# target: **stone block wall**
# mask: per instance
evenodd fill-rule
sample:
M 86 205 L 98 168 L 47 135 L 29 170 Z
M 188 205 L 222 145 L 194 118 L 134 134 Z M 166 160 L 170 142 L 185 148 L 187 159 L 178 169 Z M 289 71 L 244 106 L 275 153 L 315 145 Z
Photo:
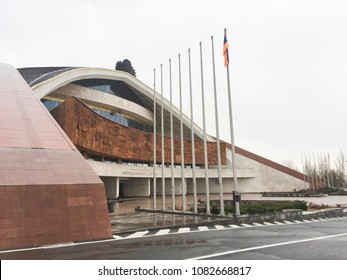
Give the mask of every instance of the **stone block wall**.
M 97 185 L 70 185 L 26 185 L 1 186 L 0 191 L 0 203 L 1 207 L 0 216 L 0 249 L 31 247 L 60 243 L 93 240 L 112 237 L 112 232 L 106 206 L 104 189 L 102 184 Z

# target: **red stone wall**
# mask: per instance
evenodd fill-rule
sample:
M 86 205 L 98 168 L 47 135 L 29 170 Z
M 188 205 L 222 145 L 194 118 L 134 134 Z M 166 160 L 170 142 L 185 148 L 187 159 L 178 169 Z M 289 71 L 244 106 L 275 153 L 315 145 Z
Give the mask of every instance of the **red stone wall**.
M 35 95 L 19 73 L 13 66 L 0 63 L 0 104 L 4 104 L 0 114 L 0 249 L 40 246 L 48 244 L 112 238 L 112 230 L 107 207 L 104 185 L 97 175 L 43 105 Z
M 68 242 L 92 240 L 112 237 L 112 232 L 106 206 L 104 188 L 102 184 L 97 184 L 93 185 L 40 185 L 1 186 L 0 191 L 0 203 L 1 207 L 0 216 L 0 249 L 29 247 Z
M 96 154 L 132 161 L 149 162 L 153 162 L 153 134 L 120 125 L 105 118 L 97 114 L 76 98 L 72 97 L 68 97 L 64 103 L 51 112 L 53 116 L 76 146 L 82 151 L 89 151 Z M 202 141 L 195 141 L 195 147 L 196 165 L 204 165 L 204 150 Z M 210 165 L 217 165 L 217 144 L 210 142 L 208 145 L 208 159 Z M 192 164 L 191 140 L 184 139 L 185 159 L 185 164 Z M 181 160 L 181 150 L 180 139 L 175 138 L 174 141 L 174 160 L 176 164 L 180 164 Z M 171 150 L 170 137 L 165 137 L 165 163 L 171 163 Z M 161 136 L 157 134 L 157 163 L 161 162 Z M 226 144 L 221 142 L 221 154 L 222 164 L 227 164 L 226 159 Z

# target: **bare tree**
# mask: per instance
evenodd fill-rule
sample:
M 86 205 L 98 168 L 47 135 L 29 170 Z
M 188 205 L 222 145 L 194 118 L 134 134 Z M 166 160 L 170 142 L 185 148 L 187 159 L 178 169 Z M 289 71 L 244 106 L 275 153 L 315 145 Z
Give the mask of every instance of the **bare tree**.
M 295 165 L 292 160 L 284 160 L 280 163 L 283 165 L 289 168 L 294 170 L 299 171 L 299 168 L 296 166 Z
M 337 187 L 341 188 L 345 188 L 346 186 L 346 182 L 345 165 L 346 161 L 345 160 L 344 153 L 341 151 L 340 151 L 337 157 L 336 162 L 336 179 Z

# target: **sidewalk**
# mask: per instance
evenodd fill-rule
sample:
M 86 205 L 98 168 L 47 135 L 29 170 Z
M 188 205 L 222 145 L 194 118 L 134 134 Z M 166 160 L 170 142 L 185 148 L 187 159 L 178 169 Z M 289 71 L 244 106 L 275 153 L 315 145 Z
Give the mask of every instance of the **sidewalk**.
M 200 215 L 186 215 L 175 212 L 175 214 L 170 213 L 171 205 L 171 197 L 166 197 L 166 206 L 167 212 L 164 213 L 160 212 L 153 213 L 149 212 L 143 212 L 135 211 L 135 208 L 146 209 L 150 210 L 153 209 L 153 198 L 141 198 L 127 199 L 116 201 L 114 213 L 110 213 L 110 216 L 112 228 L 114 234 L 134 232 L 144 230 L 183 227 L 190 227 L 195 226 L 219 224 L 234 219 L 231 217 L 224 217 Z M 242 200 L 303 200 L 321 205 L 323 204 L 332 207 L 336 207 L 337 204 L 342 205 L 347 204 L 347 197 L 336 197 L 338 196 L 311 198 L 289 198 L 277 197 L 275 198 L 263 197 L 259 194 L 242 194 Z M 191 195 L 187 196 L 188 210 L 193 203 Z M 157 209 L 162 209 L 162 200 L 158 196 L 157 201 Z M 176 199 L 176 208 L 182 207 L 180 205 L 181 197 L 177 196 Z M 219 195 L 211 195 L 211 199 L 218 199 Z M 225 195 L 225 200 L 231 199 L 231 196 Z M 203 200 L 204 196 L 198 197 Z M 307 211 L 302 214 L 309 214 Z
M 121 214 L 110 214 L 111 223 L 113 232 L 113 234 L 125 233 L 139 231 L 144 230 L 148 230 L 181 227 L 187 227 L 195 225 L 200 225 L 215 224 L 219 222 L 225 221 L 225 218 L 200 216 L 164 213 L 135 212 L 137 213 Z

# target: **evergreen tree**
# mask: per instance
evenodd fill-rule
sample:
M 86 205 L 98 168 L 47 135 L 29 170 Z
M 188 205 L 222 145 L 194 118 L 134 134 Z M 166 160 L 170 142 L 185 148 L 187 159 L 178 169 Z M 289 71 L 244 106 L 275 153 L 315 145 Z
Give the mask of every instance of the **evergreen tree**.
M 115 70 L 123 71 L 128 73 L 136 77 L 136 72 L 131 63 L 130 60 L 126 59 L 122 60 L 124 61 L 118 61 L 116 64 Z

